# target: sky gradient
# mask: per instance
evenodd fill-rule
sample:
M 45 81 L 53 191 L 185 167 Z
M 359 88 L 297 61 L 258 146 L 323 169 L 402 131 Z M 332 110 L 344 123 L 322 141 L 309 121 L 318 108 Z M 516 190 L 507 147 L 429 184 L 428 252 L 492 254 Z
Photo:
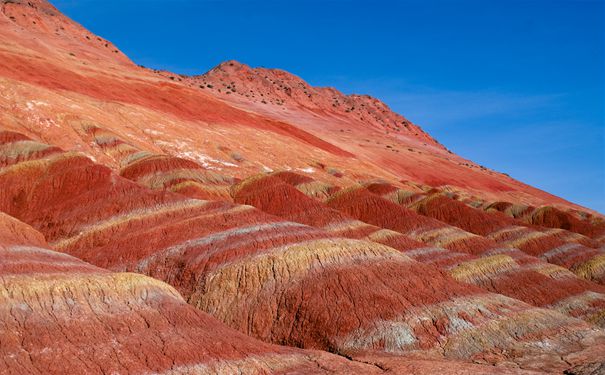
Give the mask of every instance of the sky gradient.
M 112 41 L 136 63 L 183 74 L 201 74 L 224 60 L 234 59 L 250 65 L 285 69 L 315 85 L 335 87 L 346 93 L 370 94 L 383 100 L 395 110 L 422 127 L 447 147 L 462 156 L 574 202 L 605 213 L 605 1 L 461 1 L 272 1 L 130 0 L 50 0 L 57 8 L 95 33 Z

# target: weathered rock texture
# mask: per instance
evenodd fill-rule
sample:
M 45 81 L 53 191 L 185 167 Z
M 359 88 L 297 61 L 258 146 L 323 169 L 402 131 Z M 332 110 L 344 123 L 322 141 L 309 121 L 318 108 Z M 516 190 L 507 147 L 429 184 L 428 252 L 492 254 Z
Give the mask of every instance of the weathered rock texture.
M 553 308 L 602 326 L 605 322 L 603 314 L 605 303 L 605 288 L 582 279 L 562 267 L 524 253 L 511 246 L 503 247 L 494 243 L 481 254 L 470 254 L 437 247 L 433 236 L 426 239 L 420 230 L 407 231 L 407 225 L 398 225 L 394 216 L 406 218 L 405 223 L 427 225 L 425 220 L 370 193 L 375 191 L 387 198 L 397 189 L 383 184 L 371 184 L 364 188 L 336 194 L 343 202 L 348 195 L 351 204 L 362 206 L 366 203 L 370 208 L 364 213 L 354 212 L 355 206 L 346 206 L 343 213 L 305 195 L 295 188 L 302 183 L 308 183 L 309 179 L 290 172 L 281 172 L 268 175 L 259 175 L 244 181 L 232 189 L 233 197 L 236 202 L 251 205 L 289 220 L 320 227 L 344 237 L 360 239 L 381 243 L 402 251 L 415 260 L 437 266 L 450 272 L 456 279 L 478 285 L 488 290 L 522 300 L 536 306 Z M 444 198 L 435 209 L 437 214 L 449 213 L 451 222 L 473 223 L 462 226 L 469 229 L 505 225 L 510 225 L 510 220 L 476 210 L 461 203 Z M 579 245 L 574 242 L 561 244 L 557 241 L 554 245 L 577 249 Z M 573 239 L 590 243 L 589 239 L 569 234 Z M 336 197 L 331 203 L 341 208 Z M 433 194 L 428 201 L 434 204 L 435 198 Z M 357 215 L 356 218 L 364 221 L 355 220 L 347 214 Z M 424 207 L 427 205 L 416 203 L 415 207 Z M 521 226 L 531 234 L 533 230 Z M 366 224 L 372 222 L 380 226 Z M 423 203 L 425 199 L 416 201 Z
M 455 156 L 426 133 L 376 99 L 308 85 L 299 78 L 280 70 L 254 69 L 230 60 L 201 76 L 185 77 L 138 67 L 111 44 L 68 19 L 46 1 L 3 0 L 0 10 L 0 373 L 247 373 L 463 373 L 599 373 L 605 357 L 605 222 L 601 215 Z
M 361 372 L 378 373 L 376 368 L 320 352 L 309 352 L 262 343 L 228 328 L 208 315 L 187 304 L 174 288 L 155 279 L 132 273 L 115 273 L 95 267 L 71 256 L 48 249 L 41 233 L 11 217 L 0 213 L 0 354 L 0 371 L 4 374 L 131 373 L 214 374 L 218 372 L 230 373 L 241 371 L 246 373 L 331 372 Z

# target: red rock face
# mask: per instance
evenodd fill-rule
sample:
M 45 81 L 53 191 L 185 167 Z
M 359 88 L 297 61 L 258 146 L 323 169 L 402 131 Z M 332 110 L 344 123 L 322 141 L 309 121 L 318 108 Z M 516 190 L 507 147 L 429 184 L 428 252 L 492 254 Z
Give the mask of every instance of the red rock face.
M 391 111 L 386 104 L 375 98 L 365 95 L 345 95 L 333 88 L 320 88 L 311 86 L 298 77 L 282 70 L 259 68 L 254 69 L 235 61 L 226 61 L 201 76 L 190 78 L 190 82 L 208 90 L 256 104 L 287 106 L 295 106 L 308 111 L 322 115 L 329 114 L 340 117 L 349 124 L 372 128 L 381 132 L 390 132 L 401 133 L 423 142 L 440 147 L 439 143 L 427 134 L 419 127 L 406 119 L 402 116 Z
M 496 210 L 501 211 L 517 219 L 523 223 L 536 225 L 550 228 L 563 229 L 582 234 L 596 239 L 601 243 L 605 234 L 605 223 L 602 217 L 595 217 L 591 214 L 574 211 L 563 211 L 555 207 L 549 206 L 536 207 L 528 206 L 516 206 L 511 203 L 502 205 L 502 201 L 494 204 L 487 206 L 488 210 Z
M 3 359 L 0 369 L 6 374 L 135 373 L 173 371 L 179 373 L 231 373 L 238 370 L 259 373 L 316 371 L 323 364 L 326 371 L 376 373 L 375 368 L 319 352 L 308 352 L 265 344 L 228 328 L 209 316 L 187 304 L 173 288 L 157 280 L 131 273 L 115 273 L 95 267 L 68 255 L 49 250 L 42 235 L 30 227 L 4 214 L 0 214 L 0 276 L 0 323 L 0 353 Z
M 598 240 L 583 235 L 578 232 L 590 233 L 597 237 L 600 232 L 600 226 L 572 217 L 572 213 L 565 213 L 552 207 L 534 208 L 518 218 L 511 218 L 497 211 L 487 212 L 475 209 L 442 193 L 437 192 L 423 197 L 416 195 L 414 202 L 408 202 L 408 207 L 425 216 L 431 217 L 493 240 L 504 246 L 518 248 L 526 253 L 575 271 L 583 277 L 603 284 L 604 269 L 592 265 L 600 263 L 603 253 Z M 557 229 L 547 229 L 538 225 L 540 218 L 546 216 L 548 212 L 558 213 L 560 217 L 570 219 L 551 222 L 547 227 Z M 575 223 L 576 232 L 565 230 L 561 223 Z
M 298 191 L 294 186 L 310 183 L 309 178 L 297 178 L 290 172 L 255 177 L 241 183 L 232 190 L 235 202 L 250 204 L 267 212 L 298 222 L 321 227 L 345 237 L 369 240 L 398 249 L 418 261 L 438 266 L 464 281 L 474 283 L 488 290 L 522 300 L 533 305 L 542 307 L 564 305 L 578 300 L 572 314 L 601 325 L 605 323 L 598 317 L 601 306 L 605 301 L 602 294 L 605 289 L 577 277 L 567 270 L 547 263 L 542 259 L 529 256 L 514 248 L 507 249 L 492 243 L 492 248 L 481 254 L 472 255 L 434 247 L 426 249 L 427 245 L 435 246 L 434 238 L 439 238 L 443 241 L 453 234 L 459 237 L 465 232 L 453 231 L 446 226 L 439 229 L 448 236 L 422 236 L 422 229 L 407 230 L 408 226 L 400 226 L 394 219 L 380 220 L 387 214 L 405 218 L 406 223 L 431 224 L 419 216 L 415 217 L 407 211 L 402 213 L 393 207 L 383 211 L 379 203 L 371 204 L 375 209 L 362 214 L 348 207 L 345 211 L 369 222 L 394 224 L 387 229 L 353 220 L 352 217 L 330 208 Z M 437 214 L 450 213 L 453 222 L 477 224 L 481 228 L 494 226 L 494 231 L 502 227 L 508 228 L 511 219 L 497 215 L 490 221 L 491 215 L 438 194 L 429 196 L 429 201 L 418 200 L 414 207 L 423 207 L 421 211 L 427 213 L 427 203 L 441 202 L 434 207 Z M 354 203 L 358 197 L 368 196 L 367 192 L 381 193 L 385 196 L 393 196 L 397 189 L 384 184 L 373 184 L 364 189 L 353 194 L 348 199 Z M 588 302 L 585 294 L 587 290 L 595 292 Z M 328 201 L 339 207 L 337 199 Z M 346 192 L 335 194 L 343 199 Z M 580 246 L 576 243 L 564 243 L 569 245 Z M 464 212 L 463 220 L 457 217 Z M 408 236 L 417 236 L 416 241 Z M 430 225 L 428 231 L 434 231 Z M 528 227 L 529 235 L 533 233 Z M 287 198 L 288 204 L 283 203 Z
M 605 354 L 603 217 L 453 155 L 430 136 L 374 98 L 313 87 L 289 73 L 228 62 L 199 77 L 184 77 L 137 67 L 108 42 L 91 34 L 44 1 L 0 1 L 0 248 L 0 373 L 406 373 L 439 374 L 449 372 L 475 374 L 498 373 L 588 373 L 602 369 Z
M 481 357 L 492 350 L 494 345 L 507 347 L 516 354 L 522 346 L 546 335 L 564 348 L 569 343 L 568 330 L 578 330 L 587 339 L 600 341 L 586 324 L 554 312 L 547 315 L 531 306 L 454 280 L 438 269 L 415 261 L 391 248 L 371 242 L 345 239 L 322 229 L 320 221 L 313 227 L 280 220 L 252 208 L 228 203 L 192 200 L 164 191 L 153 191 L 125 179 L 77 154 L 61 152 L 47 157 L 31 152 L 3 169 L 0 178 L 3 193 L 1 210 L 32 224 L 42 232 L 54 248 L 110 269 L 141 272 L 173 284 L 189 303 L 247 334 L 274 343 L 330 351 L 350 356 L 370 350 L 405 352 L 415 349 L 434 350 L 444 340 L 456 345 L 444 352 L 444 357 L 456 360 L 469 356 Z M 530 317 L 543 322 L 527 331 L 533 338 L 525 344 L 512 339 L 513 332 L 504 327 L 494 336 L 487 328 L 506 318 L 514 326 L 524 326 Z M 491 337 L 481 349 L 470 345 L 468 335 L 476 338 Z M 333 213 L 332 225 L 347 219 L 343 215 L 324 206 L 324 211 Z M 488 315 L 475 316 L 473 308 L 483 304 L 492 312 Z M 530 359 L 544 366 L 564 367 L 563 363 Z M 507 359 L 521 363 L 529 360 L 526 352 Z M 4 143 L 6 147 L 19 149 L 22 141 Z M 250 186 L 244 182 L 232 190 L 236 193 Z M 300 192 L 297 198 L 310 204 L 310 198 Z M 459 321 L 453 322 L 452 307 Z M 580 316 L 588 315 L 580 306 Z M 346 314 L 351 309 L 358 312 L 354 315 Z

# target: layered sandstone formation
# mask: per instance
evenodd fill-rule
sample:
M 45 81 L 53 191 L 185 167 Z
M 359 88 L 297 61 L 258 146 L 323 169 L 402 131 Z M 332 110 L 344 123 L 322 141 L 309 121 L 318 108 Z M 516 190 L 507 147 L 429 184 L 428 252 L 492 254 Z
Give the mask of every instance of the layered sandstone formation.
M 132 273 L 114 273 L 91 265 L 71 256 L 48 249 L 42 234 L 6 214 L 0 214 L 0 278 L 0 321 L 1 355 L 0 368 L 4 374 L 131 373 L 207 374 L 240 372 L 251 373 L 328 372 L 379 372 L 371 366 L 352 362 L 321 352 L 308 352 L 261 343 L 226 327 L 208 315 L 187 304 L 174 288 L 155 279 Z
M 599 373 L 605 357 L 605 221 L 601 215 L 455 156 L 426 133 L 376 99 L 361 95 L 345 95 L 331 88 L 315 88 L 287 72 L 227 62 L 200 76 L 188 77 L 138 67 L 111 44 L 68 19 L 46 1 L 0 0 L 0 373 L 184 373 L 401 373 L 436 374 Z

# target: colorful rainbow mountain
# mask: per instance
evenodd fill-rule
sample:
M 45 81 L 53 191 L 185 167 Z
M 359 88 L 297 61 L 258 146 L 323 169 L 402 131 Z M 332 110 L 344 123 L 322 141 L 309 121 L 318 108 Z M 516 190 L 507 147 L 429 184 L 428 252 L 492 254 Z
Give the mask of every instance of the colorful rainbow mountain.
M 605 370 L 605 222 L 604 216 L 457 156 L 425 132 L 376 98 L 316 87 L 285 71 L 252 67 L 230 60 L 199 76 L 184 76 L 137 66 L 115 46 L 70 20 L 45 0 L 0 0 L 0 374 L 604 374 Z

